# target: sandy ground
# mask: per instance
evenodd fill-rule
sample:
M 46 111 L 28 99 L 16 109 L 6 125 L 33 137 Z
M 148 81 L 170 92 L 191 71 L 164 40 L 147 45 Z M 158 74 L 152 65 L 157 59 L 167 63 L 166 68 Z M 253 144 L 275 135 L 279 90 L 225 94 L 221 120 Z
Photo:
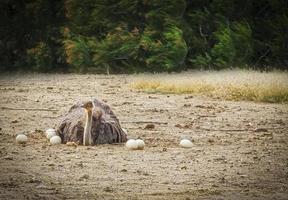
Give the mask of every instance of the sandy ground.
M 288 105 L 245 102 L 234 102 L 187 95 L 168 95 L 139 93 L 130 89 L 129 85 L 134 77 L 122 75 L 113 76 L 97 75 L 81 75 L 8 74 L 0 76 L 0 139 L 0 199 L 191 199 L 288 199 Z M 92 96 L 105 100 L 113 109 L 120 120 L 122 127 L 128 129 L 128 138 L 142 138 L 146 143 L 145 150 L 129 151 L 121 144 L 86 147 L 82 146 L 74 147 L 65 145 L 51 146 L 41 132 L 48 128 L 53 127 L 57 121 L 77 100 L 87 98 Z M 29 132 L 29 142 L 25 145 L 15 144 L 15 135 L 23 131 Z M 181 138 L 193 139 L 194 148 L 186 149 L 177 146 Z M 8 108 L 50 109 L 57 111 L 13 110 Z M 145 129 L 148 122 L 152 122 L 156 127 L 152 129 Z

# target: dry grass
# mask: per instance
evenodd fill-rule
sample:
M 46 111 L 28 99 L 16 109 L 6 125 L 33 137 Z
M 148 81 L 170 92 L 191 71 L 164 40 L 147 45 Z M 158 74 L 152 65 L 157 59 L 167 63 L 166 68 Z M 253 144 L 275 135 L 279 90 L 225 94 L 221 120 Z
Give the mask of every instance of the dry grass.
M 133 81 L 131 87 L 140 91 L 152 93 L 188 94 L 201 94 L 216 98 L 231 100 L 244 100 L 261 102 L 282 103 L 288 103 L 288 73 L 276 71 L 267 73 L 266 72 L 260 73 L 262 72 L 243 70 L 234 70 L 230 71 L 222 71 L 218 72 L 212 71 L 208 71 L 202 72 L 198 71 L 194 71 L 178 74 L 147 74 L 137 76 Z

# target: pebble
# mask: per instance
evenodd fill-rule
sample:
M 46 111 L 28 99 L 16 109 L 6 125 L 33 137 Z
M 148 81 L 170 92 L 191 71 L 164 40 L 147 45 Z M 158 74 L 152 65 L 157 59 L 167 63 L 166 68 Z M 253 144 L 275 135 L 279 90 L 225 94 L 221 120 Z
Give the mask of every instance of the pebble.
M 84 174 L 78 179 L 80 180 L 89 179 L 89 175 L 88 174 Z
M 69 146 L 77 147 L 78 145 L 74 142 L 67 142 L 66 145 Z
M 11 123 L 18 123 L 20 121 L 16 120 L 12 120 Z
M 148 124 L 143 128 L 146 129 L 154 129 L 155 127 L 155 125 L 153 124 Z
M 9 156 L 5 156 L 4 159 L 7 160 L 13 160 L 13 157 Z

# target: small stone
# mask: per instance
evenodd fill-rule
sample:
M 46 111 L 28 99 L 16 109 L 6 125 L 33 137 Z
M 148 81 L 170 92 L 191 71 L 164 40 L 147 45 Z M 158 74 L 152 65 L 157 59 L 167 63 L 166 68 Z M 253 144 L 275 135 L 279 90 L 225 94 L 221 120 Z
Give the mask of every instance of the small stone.
M 7 160 L 13 160 L 13 157 L 9 156 L 5 156 L 4 159 Z
M 214 140 L 210 138 L 208 140 L 209 143 L 214 143 Z
M 83 163 L 81 162 L 79 163 L 76 164 L 76 165 L 81 168 L 83 168 Z
M 184 99 L 190 99 L 194 97 L 191 95 L 189 96 L 185 96 Z
M 258 128 L 254 129 L 254 132 L 268 132 L 268 130 L 264 128 Z
M 24 182 L 28 183 L 41 183 L 42 181 L 33 177 L 33 178 L 30 179 Z
M 155 125 L 153 124 L 148 124 L 143 128 L 146 129 L 154 129 L 155 127 Z
M 143 172 L 144 177 L 145 176 L 149 176 L 149 173 L 145 172 Z
M 16 120 L 12 120 L 11 123 L 18 123 L 20 121 Z
M 89 175 L 87 174 L 83 174 L 80 178 L 79 180 L 89 179 Z
M 67 142 L 66 145 L 69 146 L 77 147 L 78 145 L 74 142 Z
M 105 187 L 104 190 L 106 192 L 112 192 L 113 190 L 113 189 L 109 187 Z
M 158 97 L 152 96 L 148 96 L 149 99 L 158 99 Z

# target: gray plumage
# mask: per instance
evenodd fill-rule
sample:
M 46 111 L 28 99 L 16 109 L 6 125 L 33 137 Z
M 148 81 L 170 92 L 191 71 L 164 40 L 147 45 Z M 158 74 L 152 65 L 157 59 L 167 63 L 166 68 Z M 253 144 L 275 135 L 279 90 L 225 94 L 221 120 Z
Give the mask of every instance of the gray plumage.
M 92 141 L 92 145 L 98 144 L 117 143 L 127 142 L 127 137 L 125 133 L 121 127 L 118 119 L 114 113 L 109 106 L 105 103 L 96 99 L 94 99 L 89 102 L 93 104 L 92 113 L 92 126 L 91 131 Z M 85 124 L 86 117 L 85 109 L 81 106 L 84 102 L 79 102 L 71 107 L 67 114 L 62 118 L 57 128 L 57 132 L 61 138 L 63 143 L 72 142 L 79 144 L 83 144 L 83 136 Z

